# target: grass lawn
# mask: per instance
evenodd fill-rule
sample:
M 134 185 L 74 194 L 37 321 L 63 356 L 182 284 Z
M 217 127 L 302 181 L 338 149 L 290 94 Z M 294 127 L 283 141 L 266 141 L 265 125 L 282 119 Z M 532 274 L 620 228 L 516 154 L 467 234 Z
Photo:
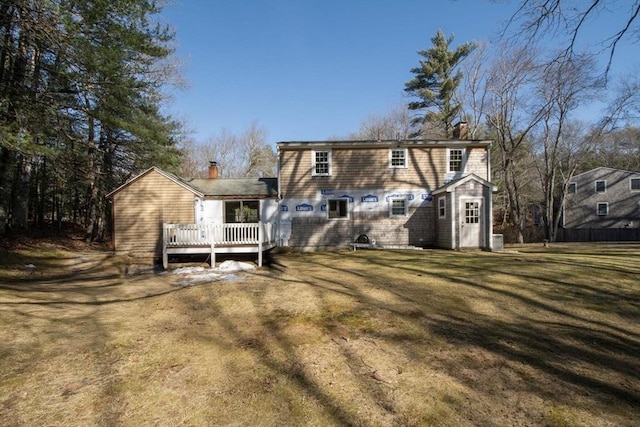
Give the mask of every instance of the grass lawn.
M 640 245 L 565 245 L 508 247 L 504 253 L 440 251 L 352 251 L 275 255 L 267 268 L 236 274 L 234 279 L 185 283 L 175 274 L 126 274 L 126 260 L 101 252 L 64 250 L 57 247 L 25 247 L 0 253 L 0 425 L 7 426 L 275 425 L 486 426 L 634 426 L 640 425 Z

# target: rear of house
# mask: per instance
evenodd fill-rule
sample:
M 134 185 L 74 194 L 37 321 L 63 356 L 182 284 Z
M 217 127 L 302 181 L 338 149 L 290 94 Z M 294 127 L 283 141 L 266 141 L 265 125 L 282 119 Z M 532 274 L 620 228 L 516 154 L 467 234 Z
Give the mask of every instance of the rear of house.
M 282 142 L 278 143 L 280 205 L 279 234 L 281 245 L 305 249 L 346 246 L 363 234 L 379 245 L 409 245 L 422 247 L 437 246 L 456 249 L 463 247 L 490 248 L 492 232 L 491 203 L 491 186 L 488 182 L 490 141 L 453 139 L 449 140 L 332 141 Z M 462 222 L 469 220 L 474 225 L 467 227 L 469 238 L 461 241 Z M 438 209 L 438 203 L 445 203 L 445 212 Z
M 262 251 L 270 248 L 275 242 L 275 224 L 278 211 L 277 194 L 277 180 L 273 178 L 249 178 L 229 179 L 219 178 L 217 165 L 213 161 L 209 168 L 209 178 L 199 179 L 183 179 L 153 166 L 107 195 L 112 200 L 113 224 L 113 244 L 117 253 L 128 254 L 145 264 L 158 264 L 161 259 L 166 266 L 169 253 L 181 254 L 210 253 L 212 265 L 216 253 L 230 253 L 259 252 L 258 259 L 261 264 Z

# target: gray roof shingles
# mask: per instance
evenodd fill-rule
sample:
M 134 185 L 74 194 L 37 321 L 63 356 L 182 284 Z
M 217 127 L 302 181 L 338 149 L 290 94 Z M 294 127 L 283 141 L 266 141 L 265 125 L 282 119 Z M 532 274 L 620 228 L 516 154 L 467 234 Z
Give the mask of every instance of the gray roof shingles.
M 183 179 L 185 183 L 198 190 L 206 196 L 215 197 L 230 197 L 239 198 L 254 197 L 265 198 L 277 196 L 277 178 L 227 178 L 207 179 L 196 178 L 192 179 Z

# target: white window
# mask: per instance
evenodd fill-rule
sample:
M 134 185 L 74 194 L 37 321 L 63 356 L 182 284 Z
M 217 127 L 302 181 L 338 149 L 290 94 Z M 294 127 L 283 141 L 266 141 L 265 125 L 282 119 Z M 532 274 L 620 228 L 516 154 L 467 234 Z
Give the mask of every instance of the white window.
M 568 193 L 573 194 L 575 194 L 577 191 L 577 184 L 575 183 L 570 183 L 568 189 Z
M 471 201 L 469 202 L 465 202 L 465 224 L 476 224 L 480 223 L 480 206 L 479 202 L 475 201 Z
M 390 217 L 402 217 L 407 216 L 407 206 L 406 199 L 402 198 L 390 199 Z
M 331 175 L 331 150 L 313 150 L 312 153 L 312 176 L 327 176 Z
M 599 193 L 605 193 L 606 191 L 606 181 L 602 180 L 600 180 L 595 182 L 595 191 Z
M 608 203 L 606 202 L 600 202 L 602 203 L 597 203 L 597 215 L 600 216 L 605 216 L 609 214 Z
M 630 190 L 633 191 L 640 191 L 640 178 L 630 178 Z
M 459 172 L 463 171 L 464 165 L 465 149 L 447 149 L 447 168 L 448 172 Z
M 328 218 L 334 219 L 335 218 L 348 218 L 348 199 L 328 199 Z
M 389 150 L 389 168 L 407 168 L 407 150 L 404 148 L 393 148 Z
M 438 200 L 438 212 L 439 218 L 446 218 L 446 197 L 440 197 Z

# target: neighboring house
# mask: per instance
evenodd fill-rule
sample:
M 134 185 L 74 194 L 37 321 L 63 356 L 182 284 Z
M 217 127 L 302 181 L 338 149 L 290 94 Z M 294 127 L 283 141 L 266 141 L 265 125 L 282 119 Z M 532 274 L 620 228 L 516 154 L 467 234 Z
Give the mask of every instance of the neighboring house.
M 154 167 L 150 168 L 107 195 L 112 200 L 113 242 L 116 253 L 128 253 L 141 260 L 157 261 L 164 255 L 165 261 L 169 253 L 212 253 L 212 265 L 215 261 L 215 253 L 227 252 L 258 252 L 257 235 L 265 230 L 257 225 L 273 224 L 273 236 L 262 236 L 260 249 L 267 249 L 273 246 L 262 246 L 263 240 L 275 245 L 275 226 L 277 211 L 277 180 L 273 178 L 218 179 L 218 167 L 214 162 L 209 166 L 209 179 L 183 179 Z
M 407 245 L 456 249 L 467 248 L 492 248 L 492 194 L 494 187 L 488 182 L 490 174 L 490 140 L 451 139 L 443 140 L 277 142 L 279 166 L 278 182 L 280 205 L 278 237 L 282 246 L 302 248 L 319 248 L 347 246 L 363 234 L 378 245 Z
M 564 206 L 564 228 L 575 229 L 636 228 L 640 227 L 640 172 L 635 172 L 604 167 L 599 167 L 575 176 L 570 182 Z

